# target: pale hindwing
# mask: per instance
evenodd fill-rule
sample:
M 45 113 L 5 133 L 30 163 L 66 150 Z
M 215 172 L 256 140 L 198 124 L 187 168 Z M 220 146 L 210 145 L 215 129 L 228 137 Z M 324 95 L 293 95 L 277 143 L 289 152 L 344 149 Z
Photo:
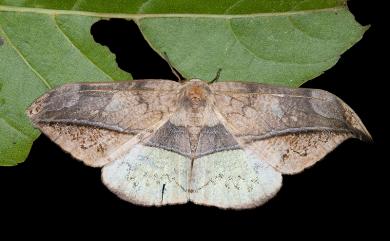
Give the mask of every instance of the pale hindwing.
M 27 113 L 34 125 L 65 150 L 71 153 L 74 157 L 83 161 L 88 165 L 95 166 L 102 166 L 112 160 L 112 156 L 122 154 L 116 150 L 121 148 L 125 151 L 147 135 L 154 132 L 176 108 L 177 92 L 181 84 L 166 80 L 135 80 L 126 82 L 108 83 L 94 83 L 68 84 L 55 89 L 47 93 L 38 99 L 27 109 Z
M 159 148 L 151 147 L 138 144 L 133 147 L 129 152 L 123 155 L 116 160 L 103 167 L 102 172 L 102 179 L 105 185 L 113 192 L 123 199 L 130 202 L 142 205 L 152 205 L 157 206 L 171 204 L 185 203 L 189 201 L 188 186 L 188 182 L 190 177 L 191 163 L 190 159 L 179 154 Z
M 256 84 L 225 82 L 221 82 L 210 85 L 215 98 L 216 111 L 226 127 L 233 135 L 242 147 L 256 154 L 259 159 L 266 161 L 282 173 L 296 173 L 314 164 L 343 141 L 351 137 L 367 140 L 371 138 L 368 132 L 356 114 L 341 100 L 328 92 L 321 90 L 300 88 L 296 89 Z
M 195 160 L 192 172 L 191 183 L 191 194 L 190 198 L 194 203 L 215 206 L 222 208 L 232 208 L 237 209 L 254 207 L 262 204 L 274 196 L 280 188 L 282 183 L 282 175 L 267 163 L 241 149 L 219 152 L 205 156 Z

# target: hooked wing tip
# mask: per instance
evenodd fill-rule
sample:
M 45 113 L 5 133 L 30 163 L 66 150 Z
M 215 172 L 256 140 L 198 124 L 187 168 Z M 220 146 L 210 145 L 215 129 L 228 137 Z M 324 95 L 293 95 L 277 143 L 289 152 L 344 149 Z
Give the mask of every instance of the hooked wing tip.
M 358 116 L 348 105 L 343 102 L 342 102 L 345 112 L 345 118 L 348 123 L 353 131 L 354 136 L 359 139 L 363 141 L 371 143 L 372 141 L 373 143 L 373 139 L 371 135 L 361 120 Z
M 358 129 L 357 133 L 355 133 L 355 134 L 359 140 L 361 140 L 365 142 L 372 143 L 374 142 L 372 137 L 371 135 L 363 125 L 364 129 Z

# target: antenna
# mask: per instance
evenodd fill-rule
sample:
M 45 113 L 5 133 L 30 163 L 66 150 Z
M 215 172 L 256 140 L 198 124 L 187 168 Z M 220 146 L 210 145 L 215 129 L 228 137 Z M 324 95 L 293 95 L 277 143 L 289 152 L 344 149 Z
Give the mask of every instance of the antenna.
M 177 77 L 179 83 L 180 81 L 180 83 L 184 82 L 182 78 L 181 78 L 179 74 L 173 67 L 166 52 L 164 50 L 163 54 L 166 61 L 171 69 L 172 73 Z

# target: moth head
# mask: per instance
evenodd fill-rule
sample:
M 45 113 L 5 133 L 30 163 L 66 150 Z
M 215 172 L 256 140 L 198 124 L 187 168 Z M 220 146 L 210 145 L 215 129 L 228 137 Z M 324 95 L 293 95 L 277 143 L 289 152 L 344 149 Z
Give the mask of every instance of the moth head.
M 182 92 L 180 98 L 182 103 L 185 105 L 189 107 L 194 108 L 205 106 L 210 95 L 211 91 L 207 83 L 198 79 L 193 79 L 189 81 L 183 86 Z

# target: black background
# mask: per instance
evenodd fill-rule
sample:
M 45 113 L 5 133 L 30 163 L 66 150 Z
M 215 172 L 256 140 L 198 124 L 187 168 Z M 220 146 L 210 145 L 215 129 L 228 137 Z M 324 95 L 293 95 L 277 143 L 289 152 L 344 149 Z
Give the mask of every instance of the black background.
M 28 158 L 25 162 L 14 167 L 0 167 L 0 218 L 6 225 L 17 227 L 26 225 L 39 224 L 43 230 L 50 228 L 64 228 L 94 226 L 97 233 L 102 232 L 112 225 L 119 232 L 126 230 L 134 232 L 141 226 L 150 228 L 150 234 L 155 234 L 155 228 L 162 227 L 161 236 L 173 235 L 179 229 L 187 233 L 187 237 L 206 228 L 215 229 L 219 232 L 234 232 L 244 227 L 244 233 L 251 231 L 260 233 L 272 229 L 279 229 L 273 234 L 277 236 L 288 234 L 298 237 L 307 235 L 306 231 L 320 229 L 319 235 L 329 234 L 336 230 L 348 235 L 364 234 L 377 235 L 381 232 L 383 222 L 379 219 L 388 217 L 388 210 L 385 206 L 385 194 L 389 192 L 386 186 L 385 165 L 389 158 L 384 152 L 387 130 L 384 113 L 388 110 L 388 103 L 385 92 L 388 77 L 384 75 L 388 67 L 382 59 L 384 55 L 384 42 L 380 33 L 381 20 L 373 1 L 350 1 L 349 6 L 357 21 L 364 25 L 371 24 L 363 39 L 342 55 L 340 61 L 332 68 L 319 77 L 308 82 L 303 87 L 318 88 L 327 90 L 337 95 L 352 107 L 359 115 L 374 138 L 374 144 L 363 143 L 357 140 L 348 140 L 311 168 L 298 175 L 284 176 L 282 189 L 276 196 L 263 206 L 254 209 L 238 211 L 226 210 L 189 204 L 163 207 L 161 208 L 136 206 L 121 200 L 109 191 L 100 181 L 100 170 L 88 167 L 73 159 L 44 136 L 40 136 L 35 142 Z M 134 79 L 151 78 L 175 79 L 168 66 L 161 58 L 148 47 L 134 23 L 123 20 L 105 20 L 94 24 L 91 31 L 96 41 L 109 47 L 116 56 L 119 67 L 133 74 Z M 63 224 L 59 222 L 70 219 Z

